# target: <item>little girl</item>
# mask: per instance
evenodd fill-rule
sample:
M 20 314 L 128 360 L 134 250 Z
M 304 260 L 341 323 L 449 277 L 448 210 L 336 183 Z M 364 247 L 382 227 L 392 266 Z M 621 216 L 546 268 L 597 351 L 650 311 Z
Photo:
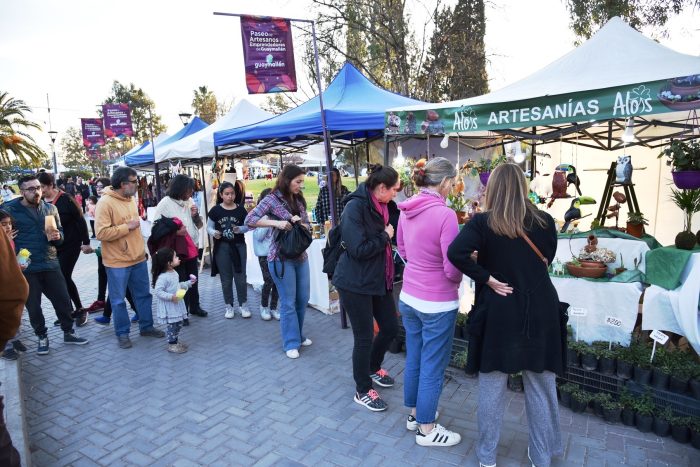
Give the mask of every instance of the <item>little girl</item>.
M 253 231 L 254 251 L 259 260 L 259 264 L 263 277 L 264 282 L 261 295 L 260 313 L 262 320 L 270 320 L 271 316 L 280 321 L 280 315 L 277 309 L 278 297 L 278 292 L 268 268 L 268 262 L 267 258 L 270 246 L 274 240 L 276 235 L 275 229 L 271 228 L 257 228 Z M 263 198 L 270 194 L 272 190 L 271 188 L 265 188 L 261 193 L 257 203 L 259 205 Z M 267 215 L 262 218 L 267 218 Z
M 90 225 L 92 230 L 92 238 L 95 238 L 95 226 L 94 228 L 96 205 L 98 200 L 96 196 L 93 195 L 88 197 L 86 204 L 86 218 L 90 221 Z
M 14 340 L 8 341 L 1 355 L 2 358 L 8 360 L 18 360 L 18 352 L 23 352 L 27 350 L 26 346 L 19 340 L 20 331 L 18 330 Z M 0 227 L 5 231 L 14 251 L 15 247 L 14 240 L 18 232 L 14 229 L 14 221 L 10 214 L 0 208 Z M 20 266 L 22 270 L 26 269 L 29 263 Z
M 168 351 L 179 354 L 187 351 L 187 345 L 178 341 L 179 335 L 183 320 L 187 318 L 187 311 L 183 300 L 184 292 L 198 280 L 194 275 L 190 275 L 190 281 L 179 282 L 179 278 L 175 268 L 180 265 L 180 260 L 173 249 L 165 247 L 158 250 L 152 259 L 152 282 L 154 289 L 154 293 L 157 298 L 157 316 L 161 323 L 167 324 Z M 179 295 L 178 290 L 182 290 Z

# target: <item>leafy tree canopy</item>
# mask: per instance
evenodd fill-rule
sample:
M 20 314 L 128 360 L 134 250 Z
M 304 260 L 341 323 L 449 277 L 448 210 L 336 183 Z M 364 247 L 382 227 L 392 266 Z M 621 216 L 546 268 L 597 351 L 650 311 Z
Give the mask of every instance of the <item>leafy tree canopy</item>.
M 113 83 L 111 93 L 103 102 L 103 104 L 122 103 L 128 103 L 130 107 L 134 137 L 139 143 L 150 139 L 149 121 L 152 117 L 152 124 L 154 137 L 167 130 L 167 126 L 162 123 L 162 119 L 155 111 L 155 105 L 151 98 L 140 88 L 137 88 L 132 82 L 127 86 L 116 80 Z M 102 116 L 101 108 L 98 113 Z
M 8 92 L 0 91 L 0 166 L 8 167 L 14 165 L 18 165 L 22 167 L 35 167 L 46 160 L 48 156 L 36 143 L 27 130 L 32 129 L 41 130 L 41 126 L 27 118 L 31 110 L 24 101 L 11 97 Z

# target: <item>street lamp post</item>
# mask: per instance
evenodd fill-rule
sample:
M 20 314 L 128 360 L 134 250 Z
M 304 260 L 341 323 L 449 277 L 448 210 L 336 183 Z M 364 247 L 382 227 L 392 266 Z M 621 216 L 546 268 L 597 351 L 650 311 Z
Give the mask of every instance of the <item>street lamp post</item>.
M 54 173 L 57 177 L 58 174 L 58 170 L 56 154 L 55 147 L 55 142 L 57 135 L 57 131 L 48 131 L 51 140 L 52 148 L 52 158 Z
M 191 117 L 193 116 L 191 115 L 193 114 L 184 112 L 179 114 L 178 114 L 183 124 L 183 126 L 187 126 Z

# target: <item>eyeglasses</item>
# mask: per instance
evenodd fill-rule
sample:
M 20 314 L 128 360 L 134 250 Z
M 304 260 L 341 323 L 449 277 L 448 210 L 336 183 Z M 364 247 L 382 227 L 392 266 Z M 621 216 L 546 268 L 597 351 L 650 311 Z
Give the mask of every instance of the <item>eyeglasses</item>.
M 127 180 L 128 183 L 136 184 L 138 183 L 138 179 L 134 180 Z
M 39 186 L 35 187 L 32 187 L 21 189 L 21 191 L 25 191 L 27 192 L 34 193 L 41 190 L 41 187 Z
M 104 188 L 104 185 L 99 184 L 95 186 L 97 187 L 95 188 Z

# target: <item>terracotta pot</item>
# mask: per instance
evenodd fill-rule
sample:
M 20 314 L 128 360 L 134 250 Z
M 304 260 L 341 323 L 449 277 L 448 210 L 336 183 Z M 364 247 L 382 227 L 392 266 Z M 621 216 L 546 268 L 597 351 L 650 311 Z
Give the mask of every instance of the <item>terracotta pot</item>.
M 685 96 L 697 95 L 700 90 L 700 86 L 683 86 L 671 83 L 670 88 L 670 92 L 676 95 Z
M 482 184 L 485 186 L 487 185 L 490 174 L 490 170 L 489 172 L 485 172 L 479 173 L 479 178 Z
M 468 214 L 465 212 L 461 211 L 457 211 L 456 213 L 458 222 L 458 224 L 465 224 Z
M 644 225 L 642 224 L 632 224 L 628 222 L 626 227 L 626 231 L 628 234 L 638 238 L 641 238 L 644 232 Z
M 607 268 L 603 267 L 601 268 L 597 268 L 577 266 L 573 265 L 571 262 L 567 262 L 566 267 L 570 275 L 577 277 L 596 278 L 602 277 L 607 273 Z
M 677 188 L 684 189 L 695 189 L 700 188 L 700 171 L 672 171 L 673 181 Z
M 582 267 L 589 268 L 606 268 L 606 267 L 605 263 L 601 261 L 585 260 L 579 260 L 580 263 Z

